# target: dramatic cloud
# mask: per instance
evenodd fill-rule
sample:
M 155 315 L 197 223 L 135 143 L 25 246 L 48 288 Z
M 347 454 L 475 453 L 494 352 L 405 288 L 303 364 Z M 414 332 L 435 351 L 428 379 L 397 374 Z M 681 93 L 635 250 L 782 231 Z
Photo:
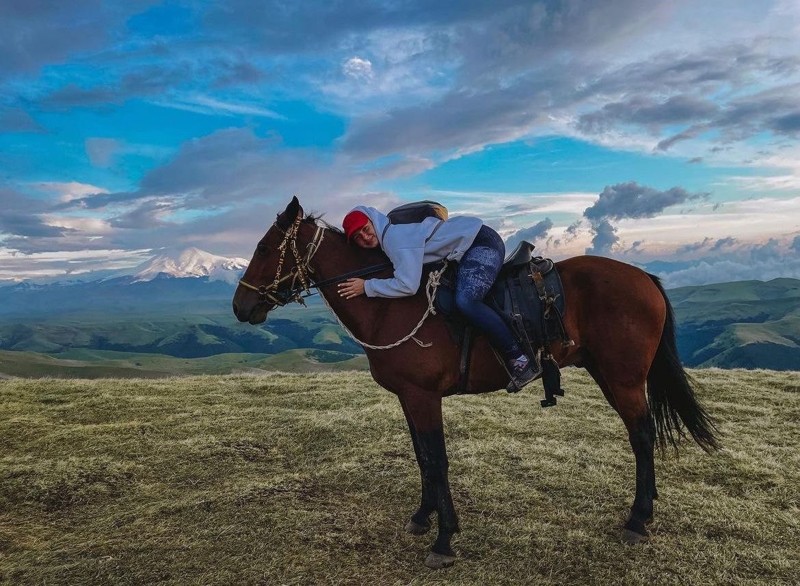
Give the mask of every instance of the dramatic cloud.
M 674 187 L 665 191 L 661 191 L 632 182 L 628 182 L 605 187 L 596 203 L 585 210 L 584 215 L 589 220 L 636 218 L 645 218 L 654 216 L 670 206 L 702 198 L 705 194 L 692 194 L 679 187 Z
M 611 224 L 610 220 L 650 218 L 662 212 L 665 208 L 692 200 L 702 198 L 705 194 L 692 194 L 681 188 L 675 187 L 665 191 L 661 191 L 633 182 L 629 182 L 605 187 L 594 204 L 586 209 L 583 215 L 591 222 L 593 234 L 592 247 L 585 250 L 588 254 L 608 255 L 619 241 L 616 228 Z
M 507 252 L 511 252 L 522 240 L 535 244 L 539 241 L 546 239 L 549 231 L 553 226 L 553 222 L 548 218 L 545 219 L 530 227 L 522 229 L 510 235 L 506 241 L 506 246 Z
M 592 224 L 592 229 L 594 233 L 592 240 L 592 246 L 586 249 L 586 254 L 602 255 L 606 256 L 610 254 L 614 246 L 619 242 L 619 237 L 616 235 L 617 229 L 604 219 Z

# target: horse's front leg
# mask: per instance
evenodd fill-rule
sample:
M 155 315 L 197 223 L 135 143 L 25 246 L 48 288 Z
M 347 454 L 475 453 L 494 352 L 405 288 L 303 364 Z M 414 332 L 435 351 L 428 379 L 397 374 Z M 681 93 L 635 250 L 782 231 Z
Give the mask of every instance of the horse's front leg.
M 405 526 L 407 532 L 417 535 L 422 535 L 428 532 L 431 527 L 430 515 L 437 510 L 437 487 L 430 481 L 423 468 L 423 461 L 416 429 L 404 401 L 401 399 L 401 404 L 408 426 L 417 462 L 420 470 L 421 480 L 421 502 L 419 507 Z
M 420 508 L 413 516 L 407 528 L 415 533 L 426 532 L 430 524 L 429 517 L 433 510 L 437 511 L 438 529 L 437 537 L 425 562 L 428 567 L 437 568 L 447 567 L 454 563 L 455 556 L 450 543 L 453 535 L 459 531 L 458 521 L 452 499 L 448 476 L 448 462 L 442 421 L 441 396 L 427 396 L 423 393 L 407 393 L 402 396 L 401 400 L 409 425 L 422 477 L 422 500 Z M 418 528 L 422 531 L 413 531 Z

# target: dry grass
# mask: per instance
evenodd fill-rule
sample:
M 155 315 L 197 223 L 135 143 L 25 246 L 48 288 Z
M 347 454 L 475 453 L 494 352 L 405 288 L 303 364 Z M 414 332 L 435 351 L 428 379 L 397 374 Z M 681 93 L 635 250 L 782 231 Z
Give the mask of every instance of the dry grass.
M 446 399 L 445 412 L 453 491 L 463 530 L 453 542 L 460 558 L 452 569 L 435 572 L 421 565 L 433 535 L 417 538 L 401 530 L 418 501 L 419 476 L 397 399 L 377 387 L 365 373 L 202 377 L 161 380 L 0 380 L 0 582 L 15 584 L 764 584 L 798 583 L 800 572 L 800 376 L 795 372 L 709 370 L 694 371 L 705 387 L 702 395 L 723 431 L 723 450 L 708 456 L 687 442 L 681 451 L 656 462 L 660 493 L 651 542 L 635 547 L 623 546 L 617 536 L 633 496 L 633 461 L 621 423 L 583 371 L 565 371 L 566 396 L 555 409 L 540 410 L 538 389 L 512 396 L 501 394 Z

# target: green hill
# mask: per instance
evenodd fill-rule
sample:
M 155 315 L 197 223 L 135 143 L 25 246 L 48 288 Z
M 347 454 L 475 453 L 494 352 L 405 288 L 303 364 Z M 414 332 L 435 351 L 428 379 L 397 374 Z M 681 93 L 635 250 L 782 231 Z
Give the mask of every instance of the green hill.
M 778 370 L 800 370 L 800 279 L 775 279 L 767 282 L 749 281 L 681 288 L 668 291 L 676 316 L 678 341 L 682 359 L 688 366 L 716 366 L 728 368 L 766 368 Z
M 14 360 L 8 356 L 0 366 L 0 373 L 53 373 L 98 372 L 102 376 L 162 376 L 173 372 L 198 373 L 219 373 L 236 372 L 226 355 L 251 355 L 283 365 L 294 360 L 301 372 L 314 370 L 312 352 L 324 352 L 323 364 L 364 364 L 362 349 L 342 329 L 334 317 L 318 298 L 310 298 L 309 307 L 289 306 L 275 311 L 264 325 L 254 326 L 237 322 L 229 308 L 230 287 L 219 289 L 217 302 L 211 303 L 213 296 L 206 290 L 203 304 L 159 305 L 157 311 L 146 310 L 145 304 L 122 311 L 80 312 L 76 310 L 62 314 L 0 314 L 0 350 L 41 353 L 56 359 L 73 361 L 66 365 L 42 359 L 36 363 L 44 370 L 38 371 L 32 357 L 20 355 Z M 749 281 L 680 288 L 668 291 L 676 316 L 678 344 L 682 361 L 689 366 L 709 366 L 800 370 L 800 279 L 776 279 L 768 282 Z M 84 365 L 74 352 L 79 350 L 117 352 L 104 366 L 102 358 L 93 358 Z M 175 358 L 169 366 L 138 367 L 129 363 L 153 364 L 154 354 Z M 213 284 L 192 283 L 191 293 Z M 166 281 L 158 286 L 175 288 L 182 283 Z

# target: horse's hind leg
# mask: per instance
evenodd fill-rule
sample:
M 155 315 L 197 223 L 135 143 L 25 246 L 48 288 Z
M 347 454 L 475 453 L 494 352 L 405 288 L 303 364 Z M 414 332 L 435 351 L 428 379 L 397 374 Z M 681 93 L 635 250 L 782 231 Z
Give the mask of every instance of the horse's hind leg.
M 625 421 L 629 436 L 629 440 L 636 459 L 636 494 L 630 514 L 623 531 L 623 539 L 626 543 L 635 544 L 648 537 L 648 532 L 645 525 L 652 520 L 653 512 L 653 501 L 655 495 L 654 452 L 655 429 L 650 414 L 647 412 L 631 422 Z
M 654 461 L 655 430 L 645 396 L 644 381 L 640 384 L 618 384 L 610 385 L 595 361 L 589 358 L 584 365 L 588 371 L 598 384 L 609 402 L 622 418 L 628 432 L 629 440 L 636 461 L 636 494 L 629 517 L 623 529 L 623 540 L 627 543 L 637 543 L 647 538 L 648 532 L 645 525 L 651 521 L 653 516 L 653 499 L 657 498 Z

